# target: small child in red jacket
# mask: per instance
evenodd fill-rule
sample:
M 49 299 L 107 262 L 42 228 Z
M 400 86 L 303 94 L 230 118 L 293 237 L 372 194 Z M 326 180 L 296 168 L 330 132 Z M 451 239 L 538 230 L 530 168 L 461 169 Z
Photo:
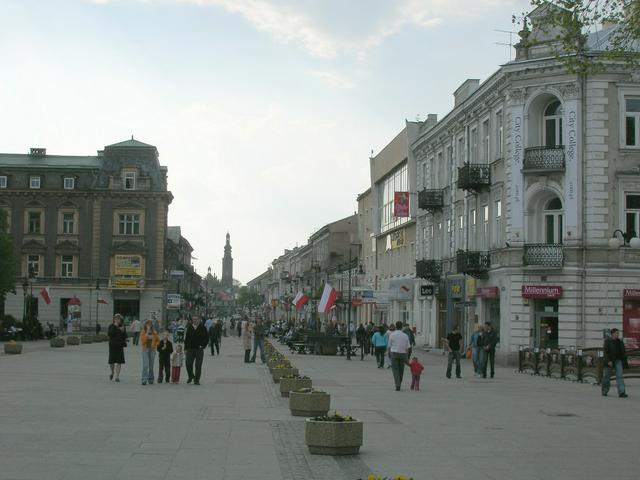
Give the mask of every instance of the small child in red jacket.
M 424 367 L 415 356 L 414 356 L 409 364 L 412 376 L 411 390 L 419 391 L 420 378 L 421 374 L 424 369 Z

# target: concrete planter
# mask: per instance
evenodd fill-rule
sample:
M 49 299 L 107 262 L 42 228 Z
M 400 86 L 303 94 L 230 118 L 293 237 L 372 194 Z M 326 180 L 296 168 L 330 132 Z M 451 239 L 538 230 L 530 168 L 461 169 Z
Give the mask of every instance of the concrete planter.
M 323 416 L 327 414 L 330 408 L 330 394 L 323 392 L 303 392 L 291 391 L 289 395 L 289 406 L 292 416 L 303 416 L 308 417 Z
M 309 453 L 324 455 L 354 455 L 359 453 L 359 449 L 363 442 L 363 425 L 361 421 L 345 421 L 341 422 L 325 421 L 318 421 L 311 419 L 307 419 L 305 427 L 305 442 L 309 449 Z
M 289 397 L 289 392 L 299 390 L 303 388 L 312 388 L 312 380 L 309 378 L 292 378 L 280 377 L 280 391 L 282 397 Z
M 19 343 L 11 342 L 4 344 L 4 353 L 7 354 L 20 354 L 22 353 L 23 345 Z
M 50 339 L 50 346 L 56 348 L 60 348 L 65 346 L 65 339 L 62 337 L 55 337 Z
M 80 337 L 74 336 L 68 336 L 70 337 L 66 337 L 66 341 L 67 345 L 79 345 L 80 343 Z
M 298 372 L 299 373 L 297 368 L 273 368 L 275 369 L 271 370 L 273 380 L 275 383 L 279 383 L 281 376 L 298 375 Z
M 94 335 L 81 335 L 81 343 L 84 344 L 89 344 L 93 343 L 94 338 Z

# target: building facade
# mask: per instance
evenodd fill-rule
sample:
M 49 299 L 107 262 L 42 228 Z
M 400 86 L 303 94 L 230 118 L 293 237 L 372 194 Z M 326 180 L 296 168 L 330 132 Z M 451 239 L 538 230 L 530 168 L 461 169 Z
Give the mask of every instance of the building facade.
M 165 289 L 164 256 L 168 207 L 173 198 L 167 187 L 167 169 L 159 164 L 157 148 L 133 139 L 107 146 L 95 156 L 72 156 L 48 155 L 45 149 L 35 148 L 28 154 L 0 154 L 0 208 L 7 210 L 20 278 L 16 278 L 16 294 L 6 297 L 5 312 L 19 319 L 24 317 L 27 303 L 33 314 L 43 323 L 63 324 L 69 313 L 69 301 L 81 307 L 74 309 L 75 325 L 84 327 L 95 326 L 96 320 L 106 326 L 114 313 L 121 313 L 127 320 L 162 315 Z M 38 292 L 49 286 L 51 302 L 47 305 Z M 29 286 L 23 292 L 22 283 Z
M 417 302 L 430 326 L 421 340 L 434 346 L 457 324 L 468 339 L 475 323 L 489 321 L 499 330 L 499 357 L 514 359 L 521 345 L 547 348 L 600 346 L 604 330 L 614 327 L 623 329 L 625 337 L 636 336 L 629 320 L 640 311 L 637 286 L 640 280 L 640 241 L 634 240 L 640 227 L 640 78 L 621 64 L 609 62 L 603 71 L 583 78 L 571 73 L 553 53 L 554 32 L 544 32 L 545 8 L 531 12 L 532 30 L 518 46 L 516 59 L 503 66 L 483 83 L 468 79 L 454 92 L 454 109 L 435 125 L 423 125 L 412 147 L 417 159 L 418 210 L 417 272 L 420 284 L 428 288 Z M 593 53 L 606 47 L 607 29 L 588 36 L 588 46 Z

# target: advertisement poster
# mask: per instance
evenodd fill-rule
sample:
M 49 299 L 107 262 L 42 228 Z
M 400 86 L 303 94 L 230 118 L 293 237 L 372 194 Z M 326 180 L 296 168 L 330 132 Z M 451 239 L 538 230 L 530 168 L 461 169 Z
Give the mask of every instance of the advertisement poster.
M 409 217 L 409 192 L 394 192 L 394 217 Z
M 140 276 L 142 275 L 141 255 L 115 255 L 115 275 Z

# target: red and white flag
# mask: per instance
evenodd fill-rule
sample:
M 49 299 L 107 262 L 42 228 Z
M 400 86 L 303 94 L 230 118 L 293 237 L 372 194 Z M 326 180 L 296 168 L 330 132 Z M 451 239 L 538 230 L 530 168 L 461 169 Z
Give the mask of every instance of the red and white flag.
M 318 305 L 318 313 L 329 313 L 330 309 L 334 304 L 337 298 L 337 290 L 327 283 L 325 283 L 324 289 L 320 301 Z
M 301 309 L 308 300 L 308 296 L 301 292 L 298 292 L 296 296 L 293 301 L 293 305 L 294 304 L 297 311 L 301 310 Z
M 48 306 L 51 303 L 50 288 L 51 287 L 45 287 L 40 291 L 40 295 Z
M 106 300 L 102 298 L 98 297 L 97 302 L 99 304 L 108 304 L 107 300 Z

